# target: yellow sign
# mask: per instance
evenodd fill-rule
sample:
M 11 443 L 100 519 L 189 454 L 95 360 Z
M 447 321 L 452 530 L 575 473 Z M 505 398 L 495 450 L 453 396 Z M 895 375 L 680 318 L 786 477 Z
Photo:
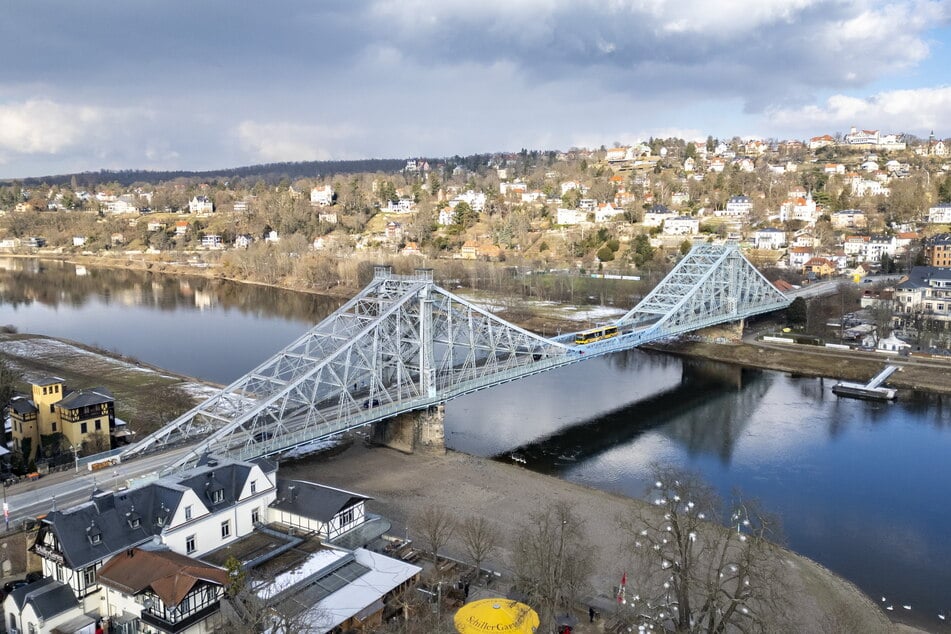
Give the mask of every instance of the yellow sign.
M 454 624 L 459 634 L 476 634 L 493 633 L 516 634 L 533 634 L 537 630 L 540 621 L 536 612 L 527 605 L 508 599 L 484 599 L 466 604 L 457 612 L 454 618 Z

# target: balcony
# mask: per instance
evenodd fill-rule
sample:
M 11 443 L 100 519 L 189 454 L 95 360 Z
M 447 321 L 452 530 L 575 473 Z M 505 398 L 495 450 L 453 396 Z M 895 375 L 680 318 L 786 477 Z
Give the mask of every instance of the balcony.
M 173 622 L 166 620 L 160 616 L 148 610 L 143 610 L 140 618 L 142 622 L 146 623 L 159 630 L 171 634 L 176 634 L 205 619 L 220 610 L 220 600 L 215 602 L 197 611 L 192 613 L 180 620 Z

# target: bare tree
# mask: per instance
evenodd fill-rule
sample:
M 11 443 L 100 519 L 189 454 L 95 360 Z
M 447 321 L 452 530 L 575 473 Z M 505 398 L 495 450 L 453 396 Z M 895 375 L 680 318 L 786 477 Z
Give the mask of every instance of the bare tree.
M 225 563 L 230 580 L 222 600 L 222 614 L 226 627 L 234 628 L 234 631 L 252 633 L 268 631 L 278 634 L 316 634 L 327 630 L 329 616 L 325 611 L 312 606 L 303 605 L 292 597 L 284 597 L 283 592 L 275 593 L 281 600 L 274 601 L 258 594 L 259 590 L 272 581 L 272 577 L 262 570 L 253 579 L 236 558 L 230 557 Z
M 476 568 L 477 574 L 481 573 L 481 566 L 490 553 L 499 546 L 500 536 L 498 529 L 482 516 L 475 518 L 471 518 L 463 524 L 461 530 L 463 543 L 467 553 Z
M 627 617 L 636 624 L 658 627 L 663 630 L 690 633 L 754 632 L 782 628 L 785 617 L 785 601 L 779 565 L 779 550 L 769 539 L 774 533 L 774 524 L 751 503 L 736 502 L 732 508 L 730 528 L 713 523 L 722 514 L 722 505 L 714 491 L 695 474 L 672 468 L 655 466 L 651 471 L 656 485 L 649 492 L 653 504 L 635 511 L 631 517 L 621 518 L 620 526 L 630 537 L 635 567 L 629 588 L 622 588 L 618 599 L 626 605 Z
M 528 595 L 530 604 L 539 606 L 542 626 L 553 632 L 557 612 L 568 609 L 581 594 L 592 571 L 591 559 L 589 555 L 590 545 L 586 539 L 583 520 L 574 514 L 567 503 L 561 502 L 545 510 L 532 515 L 529 529 L 519 535 L 514 548 L 514 566 L 517 588 Z
M 397 603 L 399 610 L 398 616 L 374 630 L 380 634 L 430 634 L 436 632 L 455 632 L 453 625 L 453 610 L 440 604 L 441 594 L 428 591 L 422 591 L 417 585 L 407 589 Z
M 431 506 L 425 509 L 419 517 L 417 524 L 417 529 L 422 535 L 434 558 L 438 557 L 438 551 L 444 547 L 453 534 L 456 528 L 456 522 L 447 510 L 441 507 Z

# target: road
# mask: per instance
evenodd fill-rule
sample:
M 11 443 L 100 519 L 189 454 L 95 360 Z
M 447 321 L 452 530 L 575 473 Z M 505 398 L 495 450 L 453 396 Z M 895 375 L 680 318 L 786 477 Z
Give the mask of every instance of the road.
M 171 464 L 191 449 L 191 444 L 159 453 L 147 455 L 94 473 L 82 468 L 78 471 L 70 470 L 51 474 L 34 481 L 26 481 L 4 488 L 4 500 L 9 506 L 8 526 L 13 527 L 24 519 L 37 517 L 51 511 L 55 502 L 56 508 L 64 509 L 89 499 L 95 486 L 103 490 L 115 489 L 126 486 L 129 480 L 158 472 L 166 466 Z

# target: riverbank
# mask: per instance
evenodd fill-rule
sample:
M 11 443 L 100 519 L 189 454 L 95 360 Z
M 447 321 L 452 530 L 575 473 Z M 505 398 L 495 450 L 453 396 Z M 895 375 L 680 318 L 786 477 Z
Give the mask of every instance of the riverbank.
M 452 452 L 439 456 L 408 455 L 387 448 L 371 448 L 357 441 L 343 452 L 281 464 L 282 476 L 316 481 L 374 496 L 369 508 L 393 521 L 395 534 L 416 533 L 414 522 L 428 507 L 444 508 L 460 521 L 478 516 L 489 520 L 505 537 L 487 566 L 507 572 L 505 563 L 512 560 L 513 536 L 529 528 L 532 513 L 541 503 L 566 502 L 578 517 L 585 518 L 584 531 L 590 544 L 594 574 L 590 581 L 591 594 L 610 604 L 614 587 L 625 572 L 629 572 L 629 584 L 636 584 L 636 570 L 625 555 L 627 547 L 623 533 L 618 530 L 616 518 L 647 507 L 644 502 L 589 488 L 498 461 Z M 786 550 L 781 551 L 782 582 L 789 586 L 790 614 L 795 615 L 796 631 L 801 632 L 915 632 L 920 630 L 890 623 L 882 611 L 856 587 L 811 560 Z M 456 535 L 444 551 L 454 558 L 466 560 L 460 538 Z
M 676 341 L 671 343 L 651 344 L 647 348 L 667 353 L 803 375 L 850 381 L 867 381 L 881 371 L 885 364 L 898 364 L 901 368 L 887 380 L 888 385 L 898 388 L 946 394 L 951 394 L 951 360 L 925 359 L 887 355 L 873 352 L 851 351 L 822 348 L 811 346 L 754 342 L 727 343 L 723 344 L 697 341 Z
M 115 397 L 116 417 L 129 422 L 129 427 L 139 437 L 152 431 L 213 394 L 220 387 L 189 377 L 183 376 L 113 352 L 94 348 L 75 342 L 34 334 L 0 333 L 0 352 L 21 376 L 23 380 L 16 388 L 27 394 L 29 381 L 51 376 L 61 377 L 71 389 L 105 386 Z

